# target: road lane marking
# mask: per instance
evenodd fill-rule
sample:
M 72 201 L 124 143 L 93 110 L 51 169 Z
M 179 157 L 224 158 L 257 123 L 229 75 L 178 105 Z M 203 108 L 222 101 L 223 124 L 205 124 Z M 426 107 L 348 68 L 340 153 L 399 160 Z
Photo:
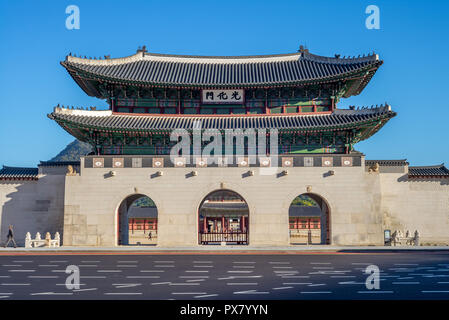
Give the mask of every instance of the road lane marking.
M 164 270 L 140 270 L 140 272 L 145 273 L 162 273 L 166 271 Z
M 141 295 L 144 293 L 138 292 L 124 292 L 120 293 L 104 293 L 104 295 Z
M 118 265 L 115 267 L 120 268 L 126 268 L 137 267 L 137 265 Z
M 255 266 L 247 265 L 239 265 L 237 266 L 232 266 L 233 268 L 242 269 L 246 269 L 244 268 L 248 269 L 252 269 L 256 267 Z
M 31 293 L 30 295 L 58 295 L 73 295 L 73 292 L 58 293 L 52 292 L 44 292 L 40 293 Z
M 273 290 L 277 290 L 288 289 L 294 288 L 290 286 L 285 286 L 287 287 L 281 287 L 273 288 Z
M 18 270 L 8 270 L 8 272 L 34 272 L 37 270 L 31 270 L 22 269 Z
M 171 283 L 168 285 L 173 286 L 187 286 L 200 285 L 200 283 Z
M 420 284 L 420 282 L 392 282 L 392 284 L 406 285 L 407 284 Z
M 133 261 L 125 260 L 120 260 L 116 262 L 119 263 L 126 263 L 124 264 L 129 263 L 138 263 L 138 261 L 134 260 Z
M 231 271 L 227 271 L 227 273 L 251 273 L 254 271 L 250 270 L 246 271 L 247 270 L 229 270 Z
M 40 267 L 58 267 L 58 265 L 52 264 L 48 265 L 37 265 Z
M 122 270 L 97 270 L 97 272 L 104 273 L 115 273 L 122 272 Z
M 186 280 L 186 282 L 201 282 L 207 280 L 205 279 L 189 279 L 191 280 Z
M 172 265 L 154 265 L 154 267 L 159 268 L 168 267 L 172 267 L 173 268 L 176 266 Z
M 174 263 L 174 261 L 154 261 L 154 263 Z
M 78 265 L 78 267 L 98 267 L 98 265 Z
M 196 278 L 209 278 L 209 276 L 203 276 L 200 275 L 196 276 L 179 276 L 179 278 L 187 279 Z
M 367 293 L 372 294 L 372 293 L 381 294 L 390 294 L 395 292 L 393 291 L 384 291 L 373 290 L 369 291 L 358 291 L 358 293 L 363 294 Z
M 107 277 L 105 276 L 80 276 L 80 278 L 84 278 L 99 279 L 104 279 Z
M 215 266 L 211 265 L 195 265 L 192 267 L 197 268 L 212 268 Z
M 23 265 L 13 264 L 4 264 L 1 266 L 6 267 L 20 267 Z
M 331 291 L 301 291 L 300 294 L 330 294 L 333 292 Z
M 291 282 L 285 282 L 281 284 L 286 285 L 310 285 L 314 283 L 307 283 Z
M 420 291 L 423 293 L 449 293 L 449 291 L 435 290 L 431 290 L 433 291 Z
M 206 273 L 210 271 L 208 270 L 187 270 L 184 272 L 189 273 Z
M 59 278 L 59 276 L 35 276 L 31 275 L 27 277 L 30 278 L 35 278 L 40 279 L 38 278 L 47 279 Z
M 28 286 L 32 284 L 28 283 L 3 283 L 0 285 L 7 286 Z
M 245 291 L 241 291 L 233 292 L 233 294 L 269 294 L 269 292 L 265 292 L 253 290 L 249 290 Z
M 194 265 L 196 263 L 213 263 L 213 261 L 193 261 Z
M 202 298 L 211 297 L 218 296 L 218 294 L 208 294 L 206 295 L 202 295 L 196 296 L 193 298 Z
M 175 295 L 205 295 L 208 293 L 204 292 L 173 292 L 170 294 Z
M 151 285 L 158 285 L 165 284 L 169 284 L 172 282 L 158 282 L 156 283 L 151 283 Z
M 233 285 L 231 286 L 238 285 L 258 285 L 258 283 L 225 283 L 228 285 Z
M 135 287 L 143 285 L 140 283 L 134 283 L 130 284 L 111 284 L 117 287 L 115 288 L 124 288 Z
M 89 291 L 93 291 L 98 289 L 96 288 L 88 288 L 84 289 L 78 289 L 72 290 L 75 292 Z

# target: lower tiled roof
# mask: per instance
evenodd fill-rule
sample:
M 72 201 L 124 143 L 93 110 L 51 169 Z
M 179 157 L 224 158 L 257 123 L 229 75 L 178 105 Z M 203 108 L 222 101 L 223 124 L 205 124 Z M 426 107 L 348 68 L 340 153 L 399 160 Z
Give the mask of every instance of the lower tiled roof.
M 344 110 L 338 109 L 329 114 L 307 115 L 296 114 L 288 115 L 259 115 L 205 116 L 180 116 L 117 114 L 106 111 L 84 111 L 74 110 L 75 112 L 57 107 L 54 112 L 47 116 L 64 126 L 69 125 L 81 128 L 93 128 L 106 131 L 113 130 L 127 130 L 131 131 L 154 130 L 192 129 L 196 128 L 209 129 L 261 129 L 265 128 L 310 130 L 335 129 L 351 126 L 363 125 L 369 122 L 381 120 L 388 120 L 396 115 L 388 105 L 376 108 L 355 110 Z
M 449 177 L 449 170 L 443 165 L 445 164 L 439 164 L 441 165 L 427 166 L 413 166 L 409 167 L 408 177 Z
M 20 167 L 15 167 L 3 166 L 3 167 L 0 171 L 0 180 L 37 180 L 38 178 L 38 168 Z

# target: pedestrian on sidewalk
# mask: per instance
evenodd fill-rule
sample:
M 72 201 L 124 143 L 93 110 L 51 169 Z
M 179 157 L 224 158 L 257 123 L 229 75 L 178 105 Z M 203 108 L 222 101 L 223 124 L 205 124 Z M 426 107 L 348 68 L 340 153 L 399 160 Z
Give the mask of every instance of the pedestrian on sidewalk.
M 14 246 L 15 249 L 17 246 L 17 245 L 14 239 L 14 235 L 12 225 L 10 225 L 9 228 L 7 236 L 7 241 L 4 247 L 6 248 L 11 241 L 13 242 Z

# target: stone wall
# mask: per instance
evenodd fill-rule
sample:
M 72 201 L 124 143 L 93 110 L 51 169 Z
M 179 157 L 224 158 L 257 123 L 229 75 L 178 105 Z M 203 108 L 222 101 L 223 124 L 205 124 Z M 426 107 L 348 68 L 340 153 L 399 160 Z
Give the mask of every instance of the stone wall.
M 405 171 L 402 173 L 380 173 L 382 201 L 381 208 L 383 219 L 383 229 L 400 230 L 404 232 L 408 230 L 413 233 L 417 229 L 420 234 L 420 243 L 423 245 L 449 245 L 449 179 L 408 179 Z
M 63 228 L 64 200 L 64 187 L 65 175 L 41 175 L 37 181 L 0 181 L 0 244 L 6 240 L 9 225 L 13 225 L 15 239 L 18 245 L 23 246 L 26 232 L 30 232 L 33 236 L 39 231 L 43 236 L 47 232 L 51 233 L 53 238 L 55 232 L 61 232 Z
M 408 180 L 407 167 L 381 168 L 380 173 L 369 171 L 363 166 L 345 167 L 300 167 L 278 168 L 274 174 L 265 174 L 265 169 L 256 167 L 160 168 L 85 168 L 81 165 L 81 172 L 72 176 L 65 176 L 66 168 L 41 169 L 38 181 L 0 181 L 0 229 L 1 243 L 5 240 L 9 224 L 13 224 L 18 245 L 23 245 L 26 232 L 36 233 L 61 232 L 64 246 L 117 246 L 118 210 L 123 201 L 133 195 L 140 194 L 149 196 L 155 203 L 158 209 L 158 246 L 198 246 L 198 207 L 208 194 L 222 188 L 237 192 L 245 199 L 249 207 L 249 246 L 289 246 L 288 214 L 290 203 L 297 196 L 304 193 L 313 193 L 323 198 L 330 211 L 331 245 L 383 245 L 383 233 L 384 229 L 407 231 L 419 230 L 422 244 L 449 244 L 449 179 L 431 180 L 418 179 Z M 155 176 L 156 171 L 163 171 L 163 176 Z M 284 170 L 289 170 L 287 175 L 279 174 Z M 250 170 L 254 171 L 254 175 L 247 175 Z M 109 174 L 111 170 L 115 171 L 115 176 Z M 197 175 L 190 175 L 195 170 Z
M 117 245 L 117 211 L 122 201 L 133 194 L 144 194 L 153 199 L 158 209 L 158 246 L 198 246 L 198 208 L 202 200 L 210 193 L 221 188 L 232 190 L 240 194 L 246 201 L 249 207 L 249 243 L 253 246 L 278 246 L 289 245 L 288 218 L 288 211 L 291 201 L 302 193 L 311 192 L 324 198 L 330 209 L 331 245 L 383 245 L 383 239 L 379 175 L 366 173 L 363 165 L 359 167 L 300 167 L 280 168 L 273 174 L 261 174 L 261 168 L 230 167 L 196 168 L 114 168 L 115 176 L 111 176 L 109 168 L 82 168 L 80 175 L 66 177 L 65 214 L 63 236 L 65 245 L 111 246 Z M 278 174 L 285 169 L 289 169 L 287 175 Z M 163 176 L 155 176 L 156 171 L 163 171 Z M 188 175 L 193 170 L 198 171 L 196 176 Z M 247 175 L 249 170 L 254 170 L 254 176 Z M 330 170 L 334 171 L 334 175 L 329 175 Z

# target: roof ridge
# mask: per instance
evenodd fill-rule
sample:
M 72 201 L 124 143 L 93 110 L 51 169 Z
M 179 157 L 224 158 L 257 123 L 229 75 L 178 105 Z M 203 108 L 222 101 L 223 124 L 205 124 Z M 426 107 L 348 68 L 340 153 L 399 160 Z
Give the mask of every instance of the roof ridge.
M 361 56 L 343 57 L 342 59 L 339 54 L 331 57 L 314 54 L 307 51 L 288 53 L 273 54 L 253 55 L 239 55 L 231 56 L 227 55 L 221 56 L 197 55 L 166 54 L 162 53 L 152 53 L 144 51 L 137 51 L 137 53 L 128 56 L 117 58 L 111 58 L 105 55 L 105 59 L 93 57 L 78 57 L 70 52 L 62 63 L 63 65 L 68 62 L 71 63 L 99 65 L 113 65 L 129 63 L 144 60 L 162 61 L 167 60 L 167 61 L 196 62 L 212 63 L 247 63 L 247 60 L 253 60 L 253 62 L 262 62 L 266 60 L 280 61 L 278 60 L 294 60 L 305 59 L 311 61 L 319 62 L 345 64 L 357 62 L 369 62 L 380 61 L 378 54 L 373 53 Z
M 438 165 L 434 165 L 418 166 L 411 166 L 408 168 L 445 168 L 444 163 L 442 163 Z

